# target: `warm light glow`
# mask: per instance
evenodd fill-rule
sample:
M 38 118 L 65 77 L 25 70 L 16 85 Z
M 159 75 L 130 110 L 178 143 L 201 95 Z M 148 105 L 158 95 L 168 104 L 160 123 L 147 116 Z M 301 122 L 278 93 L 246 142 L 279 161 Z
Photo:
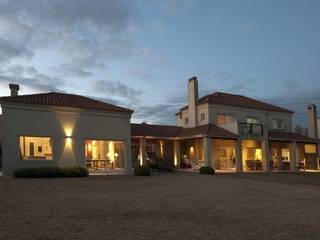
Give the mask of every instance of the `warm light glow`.
M 66 146 L 71 147 L 72 139 L 71 137 L 66 137 Z
M 64 130 L 67 137 L 71 137 L 72 135 L 72 131 L 73 129 L 69 127 L 66 127 Z
M 163 157 L 164 151 L 163 141 L 161 139 L 160 144 L 160 156 Z
M 192 145 L 190 148 L 190 153 L 193 154 L 194 152 L 194 147 Z
M 175 154 L 174 157 L 174 166 L 177 166 L 178 164 L 177 154 Z
M 107 155 L 111 162 L 114 162 L 115 158 L 115 153 L 114 142 L 112 141 L 111 140 L 108 144 L 108 151 Z
M 262 158 L 262 149 L 256 149 L 255 152 L 255 160 L 261 160 Z
M 316 145 L 314 144 L 305 144 L 305 153 L 309 153 L 312 154 L 316 153 L 317 149 L 316 151 Z

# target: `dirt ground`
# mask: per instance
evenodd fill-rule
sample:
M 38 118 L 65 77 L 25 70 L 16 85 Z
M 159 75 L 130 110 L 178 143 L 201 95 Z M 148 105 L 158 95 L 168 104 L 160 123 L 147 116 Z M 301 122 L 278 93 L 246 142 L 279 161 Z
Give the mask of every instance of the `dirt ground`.
M 168 173 L 166 174 L 155 174 L 150 177 L 120 176 L 107 176 L 69 179 L 15 179 L 11 177 L 0 177 L 0 239 L 134 239 L 268 239 L 320 239 L 320 174 L 291 174 L 287 173 L 247 174 L 218 174 L 214 176 L 203 175 L 192 173 Z

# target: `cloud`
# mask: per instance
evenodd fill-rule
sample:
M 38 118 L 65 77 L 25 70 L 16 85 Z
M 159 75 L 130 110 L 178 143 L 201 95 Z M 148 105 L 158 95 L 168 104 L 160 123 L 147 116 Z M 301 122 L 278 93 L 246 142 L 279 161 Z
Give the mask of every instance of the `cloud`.
M 140 100 L 141 95 L 143 91 L 133 88 L 123 83 L 118 81 L 108 80 L 98 80 L 94 81 L 89 82 L 91 83 L 92 89 L 95 93 L 106 95 L 116 96 L 124 98 L 133 102 L 139 102 Z
M 31 90 L 39 91 L 43 92 L 52 91 L 59 92 L 63 92 L 62 88 L 65 84 L 65 80 L 54 76 L 50 76 L 38 71 L 38 70 L 33 67 L 23 67 L 25 66 L 15 64 L 1 70 L 0 73 L 0 84 L 3 88 L 7 88 L 9 83 L 16 83 L 21 85 Z
M 153 124 L 175 124 L 175 114 L 179 108 L 179 106 L 174 104 L 171 104 L 166 103 L 162 104 L 158 104 L 150 106 L 146 105 L 138 106 L 138 107 L 134 109 L 133 120 L 135 122 L 142 122 L 142 121 Z

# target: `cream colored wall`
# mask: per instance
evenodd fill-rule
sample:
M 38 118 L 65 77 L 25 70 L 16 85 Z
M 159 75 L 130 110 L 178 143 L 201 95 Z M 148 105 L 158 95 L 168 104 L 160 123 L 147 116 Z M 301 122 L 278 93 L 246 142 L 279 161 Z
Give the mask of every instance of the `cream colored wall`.
M 274 112 L 262 110 L 246 108 L 232 107 L 231 106 L 217 105 L 210 104 L 209 109 L 209 115 L 210 122 L 216 124 L 217 116 L 219 114 L 228 114 L 235 115 L 238 121 L 242 122 L 246 122 L 247 117 L 258 118 L 262 124 L 267 124 L 269 130 L 272 130 L 272 120 L 275 119 L 280 119 L 285 121 L 285 130 L 288 131 L 292 131 L 292 114 L 288 113 Z
M 14 169 L 24 167 L 55 166 L 72 166 L 76 165 L 85 167 L 85 139 L 117 140 L 125 141 L 126 170 L 131 169 L 131 147 L 130 124 L 130 113 L 113 113 L 58 107 L 26 105 L 22 105 L 2 104 L 3 120 L 3 173 L 11 173 Z M 20 135 L 53 137 L 53 160 L 30 160 L 28 161 L 20 159 L 19 138 Z M 66 136 L 72 136 L 68 139 Z
M 198 125 L 204 125 L 210 123 L 217 124 L 217 115 L 224 114 L 235 115 L 239 122 L 245 122 L 248 117 L 254 118 L 258 118 L 262 124 L 267 124 L 269 130 L 272 130 L 272 119 L 280 119 L 285 121 L 285 131 L 292 131 L 292 114 L 288 113 L 277 112 L 246 108 L 226 106 L 225 105 L 207 104 L 202 104 L 197 106 L 197 113 Z M 190 125 L 185 123 L 185 117 L 188 117 L 190 120 L 190 113 L 188 109 L 182 111 L 181 119 L 179 115 L 176 118 L 177 125 L 183 127 L 190 127 Z M 237 132 L 237 124 L 221 126 L 232 132 Z M 201 122 L 201 113 L 205 113 L 205 120 Z

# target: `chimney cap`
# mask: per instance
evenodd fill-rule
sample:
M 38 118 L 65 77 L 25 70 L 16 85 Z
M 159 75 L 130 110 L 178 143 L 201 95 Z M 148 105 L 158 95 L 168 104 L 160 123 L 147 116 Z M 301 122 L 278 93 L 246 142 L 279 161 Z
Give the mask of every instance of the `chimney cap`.
M 197 81 L 197 78 L 198 77 L 194 76 L 190 78 L 189 81 Z
M 10 82 L 9 87 L 11 90 L 19 90 L 19 84 L 11 84 Z

